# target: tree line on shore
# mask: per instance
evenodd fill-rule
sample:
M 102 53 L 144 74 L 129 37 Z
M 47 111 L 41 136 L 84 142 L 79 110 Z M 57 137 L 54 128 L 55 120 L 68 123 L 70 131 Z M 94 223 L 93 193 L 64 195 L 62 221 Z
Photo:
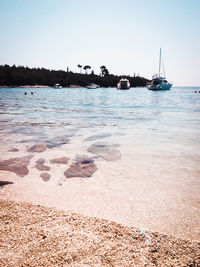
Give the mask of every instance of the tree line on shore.
M 117 75 L 109 74 L 108 69 L 104 66 L 99 67 L 101 71 L 100 75 L 96 75 L 93 71 L 88 75 L 88 70 L 92 68 L 87 65 L 83 67 L 85 74 L 81 73 L 82 67 L 81 65 L 77 65 L 80 70 L 80 73 L 75 73 L 67 69 L 67 71 L 59 70 L 51 70 L 43 68 L 31 68 L 22 66 L 18 66 L 0 65 L 0 86 L 18 86 L 35 85 L 39 85 L 54 86 L 55 84 L 59 84 L 64 87 L 68 87 L 71 85 L 78 85 L 84 87 L 91 83 L 95 83 L 102 87 L 115 87 L 121 78 L 128 78 L 132 87 L 142 87 L 146 85 L 149 80 L 143 77 L 137 76 Z

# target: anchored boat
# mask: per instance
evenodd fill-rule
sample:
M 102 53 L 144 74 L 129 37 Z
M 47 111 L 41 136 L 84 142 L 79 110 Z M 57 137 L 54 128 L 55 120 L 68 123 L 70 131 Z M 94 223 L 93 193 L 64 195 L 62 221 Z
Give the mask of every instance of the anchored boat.
M 130 88 L 130 83 L 128 79 L 124 78 L 120 79 L 120 80 L 117 85 L 117 89 L 122 90 L 126 90 Z
M 85 87 L 88 89 L 96 89 L 100 87 L 100 86 L 93 83 L 92 83 L 87 86 Z
M 161 70 L 161 49 L 160 49 L 159 66 L 159 73 L 158 75 L 154 75 L 152 78 L 152 79 L 151 83 L 147 84 L 146 88 L 147 87 L 150 90 L 156 91 L 159 90 L 168 90 L 172 87 L 172 83 L 170 83 L 166 80 L 165 76 L 164 65 L 163 66 L 163 71 L 164 75 L 162 77 Z
M 57 83 L 58 84 L 56 84 L 52 87 L 56 89 L 61 89 L 63 87 L 61 85 Z

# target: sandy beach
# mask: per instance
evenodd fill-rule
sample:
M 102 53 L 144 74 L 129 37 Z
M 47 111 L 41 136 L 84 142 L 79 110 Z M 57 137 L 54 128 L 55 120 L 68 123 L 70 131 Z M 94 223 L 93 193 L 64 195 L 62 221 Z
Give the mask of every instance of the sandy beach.
M 0 252 L 0 262 L 1 266 L 198 266 L 200 263 L 199 255 L 200 251 L 199 243 L 191 242 L 158 233 L 146 232 L 140 230 L 134 227 L 130 228 L 110 221 L 85 216 L 71 212 L 65 212 L 57 210 L 29 204 L 10 201 L 4 201 L 0 200 L 0 229 L 1 233 Z
M 86 263 L 97 266 L 133 266 L 149 266 L 153 265 L 194 266 L 198 261 L 200 234 L 200 193 L 199 145 L 198 102 L 192 93 L 177 88 L 176 94 L 177 102 L 187 94 L 191 112 L 181 107 L 178 113 L 176 108 L 169 106 L 175 95 L 160 95 L 163 99 L 159 106 L 153 103 L 158 100 L 157 95 L 153 96 L 145 90 L 131 91 L 125 95 L 112 89 L 102 89 L 90 95 L 86 89 L 44 89 L 35 91 L 32 96 L 29 91 L 25 96 L 23 88 L 5 89 L 1 91 L 3 97 L 1 110 L 0 133 L 1 146 L 0 155 L 0 195 L 2 211 L 7 217 L 2 217 L 2 232 L 5 237 L 9 223 L 14 227 L 9 240 L 2 238 L 1 260 L 3 265 L 14 266 L 27 263 L 24 246 L 35 247 L 26 253 L 34 255 L 29 265 L 48 266 L 50 256 L 46 257 L 47 262 L 38 255 L 44 253 L 39 240 L 34 243 L 30 236 L 39 230 L 41 221 L 45 212 L 45 226 L 50 219 L 50 214 L 55 212 L 57 219 L 52 223 L 59 226 L 65 213 L 81 217 L 80 221 L 88 221 L 83 225 L 92 231 L 94 224 L 98 221 L 100 230 L 97 234 L 101 240 L 103 229 L 112 225 L 108 230 L 112 239 L 110 252 L 108 252 L 106 243 L 98 248 L 99 243 L 94 246 L 91 240 L 93 249 L 98 251 L 95 260 L 86 252 L 79 254 L 78 244 L 74 246 L 76 257 L 67 256 L 69 251 L 55 248 L 49 242 L 51 260 L 58 260 L 61 267 L 64 263 L 73 266 L 79 266 Z M 149 250 L 149 246 L 142 235 L 143 231 L 156 242 L 163 240 L 159 245 L 160 250 L 153 256 Z M 60 236 L 59 242 L 70 242 L 64 238 L 72 238 L 74 245 L 77 237 L 74 233 L 78 230 L 70 228 L 68 235 Z M 36 229 L 32 231 L 30 226 L 25 241 L 20 241 L 23 235 L 24 223 L 29 220 Z M 123 242 L 119 244 L 112 229 L 118 224 L 124 236 Z M 137 237 L 133 248 L 128 236 L 135 228 Z M 13 252 L 4 258 L 5 251 L 13 247 L 19 247 L 15 258 Z M 50 223 L 47 227 L 51 233 L 51 238 L 55 239 L 53 229 Z M 22 222 L 18 220 L 18 212 L 26 219 Z M 104 261 L 102 253 L 112 255 Z M 64 259 L 56 259 L 61 250 Z M 135 104 L 127 107 L 130 97 Z M 118 260 L 117 246 L 122 246 Z M 118 96 L 124 102 L 118 107 Z M 131 252 L 126 252 L 125 247 L 130 247 Z M 133 255 L 139 246 L 141 251 Z M 36 215 L 27 213 L 36 210 Z M 81 247 L 87 246 L 88 239 Z M 14 240 L 15 230 L 18 237 Z M 62 222 L 63 231 L 67 231 Z M 11 213 L 16 214 L 12 219 Z M 167 102 L 164 108 L 163 101 Z M 179 255 L 178 248 L 182 251 Z

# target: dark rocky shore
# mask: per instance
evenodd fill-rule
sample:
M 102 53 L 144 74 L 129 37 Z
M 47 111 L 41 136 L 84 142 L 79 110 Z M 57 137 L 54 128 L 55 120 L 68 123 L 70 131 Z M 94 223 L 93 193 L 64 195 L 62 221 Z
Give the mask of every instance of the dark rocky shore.
M 54 209 L 36 205 L 0 200 L 0 265 L 3 266 L 199 266 L 200 262 L 200 244 L 157 233 L 147 232 L 141 232 L 139 229 L 126 227 L 110 221 L 84 216 L 70 212 L 59 211 Z

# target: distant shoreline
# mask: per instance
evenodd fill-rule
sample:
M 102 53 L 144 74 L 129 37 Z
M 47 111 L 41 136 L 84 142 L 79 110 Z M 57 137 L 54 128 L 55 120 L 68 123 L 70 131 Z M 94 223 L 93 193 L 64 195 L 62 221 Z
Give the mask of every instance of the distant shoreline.
M 14 86 L 7 85 L 3 86 L 5 85 L 1 85 L 0 88 L 54 88 L 54 86 L 42 85 L 30 85 L 18 86 L 12 85 Z M 86 86 L 75 86 L 71 85 L 73 86 L 68 86 L 62 87 L 63 89 L 66 88 L 72 88 L 70 89 L 77 88 L 86 88 Z M 102 88 L 117 88 L 117 86 L 101 86 L 103 87 L 99 87 Z M 130 87 L 133 88 L 142 88 L 146 86 L 137 86 L 135 87 Z M 60 89 L 62 88 L 57 88 Z
M 0 86 L 0 88 L 51 88 L 51 86 L 43 85 L 31 85 L 17 86 L 10 86 L 4 85 L 6 86 Z
M 101 87 L 116 87 L 120 79 L 125 78 L 129 80 L 131 87 L 145 87 L 149 80 L 145 78 L 135 74 L 133 70 L 133 76 L 127 75 L 118 75 L 110 74 L 108 70 L 100 73 L 101 74 L 95 74 L 92 70 L 89 74 L 86 70 L 85 73 L 79 73 L 68 70 L 67 71 L 61 70 L 58 71 L 41 68 L 32 68 L 20 66 L 16 67 L 15 65 L 11 66 L 7 65 L 0 65 L 0 86 L 13 87 L 42 87 L 54 87 L 56 84 L 65 88 L 75 85 L 78 87 L 85 87 L 91 84 L 95 84 Z M 37 85 L 43 85 L 41 86 L 35 86 Z
M 54 88 L 54 86 L 38 85 L 28 85 L 26 86 L 0 86 L 0 88 L 52 88 L 57 89 L 72 88 L 70 89 L 77 88 L 86 88 L 86 86 L 72 86 L 74 87 L 68 86 L 60 88 Z M 102 88 L 117 88 L 117 86 L 113 87 L 115 86 L 107 86 L 109 87 L 103 86 L 105 87 L 99 87 Z M 141 88 L 145 86 L 135 86 L 137 87 L 133 87 L 136 88 Z

